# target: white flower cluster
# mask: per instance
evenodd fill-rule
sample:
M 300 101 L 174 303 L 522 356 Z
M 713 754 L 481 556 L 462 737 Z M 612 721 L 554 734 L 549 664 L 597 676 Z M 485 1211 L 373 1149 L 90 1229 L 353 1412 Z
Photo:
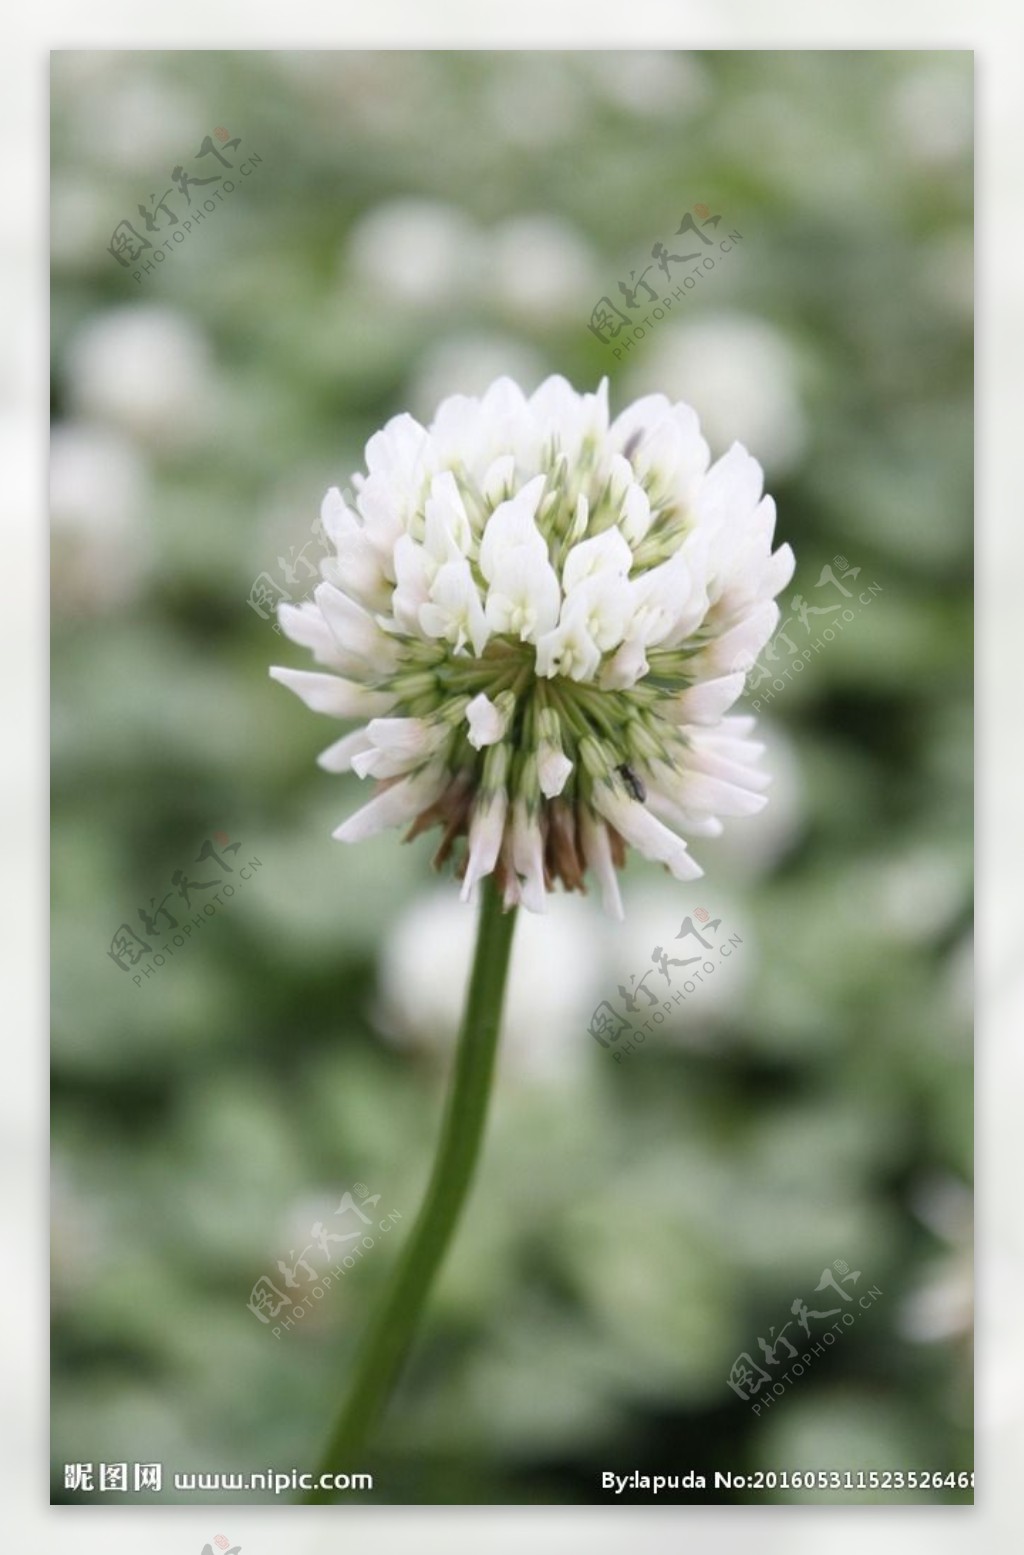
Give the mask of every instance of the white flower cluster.
M 541 911 L 554 880 L 579 890 L 592 869 L 609 912 L 622 916 L 616 873 L 629 843 L 685 881 L 700 875 L 683 836 L 717 836 L 722 817 L 751 814 L 765 803 L 752 718 L 726 715 L 779 620 L 775 597 L 793 575 L 790 547 L 771 550 L 776 512 L 758 464 L 738 443 L 713 465 L 694 412 L 659 395 L 644 397 L 610 422 L 605 382 L 595 394 L 579 394 L 561 377 L 551 377 L 529 397 L 505 377 L 479 397 L 444 400 L 428 429 L 403 414 L 370 439 L 353 509 L 332 488 L 321 512 L 333 548 L 311 602 L 280 606 L 280 625 L 291 639 L 311 650 L 323 673 L 276 667 L 270 672 L 316 711 L 363 723 L 320 756 L 323 768 L 377 779 L 377 794 L 333 834 L 353 842 L 391 825 L 443 826 L 438 864 L 467 836 L 459 866 L 466 898 L 481 878 L 495 872 L 507 903 Z

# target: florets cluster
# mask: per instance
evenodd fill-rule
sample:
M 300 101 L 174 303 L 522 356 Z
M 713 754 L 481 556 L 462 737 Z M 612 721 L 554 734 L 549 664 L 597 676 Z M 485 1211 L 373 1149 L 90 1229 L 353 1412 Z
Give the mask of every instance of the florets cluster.
M 507 903 L 540 911 L 555 880 L 574 891 L 592 870 L 609 911 L 622 915 L 616 873 L 629 843 L 685 881 L 701 875 L 684 839 L 718 835 L 724 817 L 751 814 L 765 802 L 752 718 L 727 715 L 779 619 L 775 598 L 793 573 L 790 547 L 771 551 L 776 512 L 758 464 L 738 443 L 713 464 L 693 409 L 654 394 L 609 420 L 606 382 L 593 394 L 579 394 L 555 376 L 528 398 L 508 379 L 499 379 L 480 399 L 456 396 L 444 401 L 428 429 L 401 414 L 370 439 L 352 507 L 332 488 L 322 505 L 323 526 L 334 548 L 310 603 L 280 606 L 282 630 L 313 653 L 323 672 L 275 668 L 271 672 L 316 711 L 362 722 L 318 758 L 325 769 L 377 780 L 377 794 L 333 833 L 341 841 L 357 841 L 387 826 L 443 827 L 436 863 L 454 856 L 467 898 L 481 877 L 495 872 Z

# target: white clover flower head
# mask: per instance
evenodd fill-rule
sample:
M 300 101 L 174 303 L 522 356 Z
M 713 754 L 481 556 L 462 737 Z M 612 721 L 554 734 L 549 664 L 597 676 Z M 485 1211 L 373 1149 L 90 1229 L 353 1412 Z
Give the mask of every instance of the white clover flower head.
M 332 488 L 321 512 L 332 547 L 312 602 L 280 605 L 281 628 L 323 667 L 319 672 L 276 667 L 270 672 L 316 711 L 362 722 L 318 758 L 325 770 L 376 778 L 377 794 L 333 833 L 351 843 L 394 825 L 444 828 L 436 865 L 456 854 L 466 900 L 482 877 L 494 873 L 506 903 L 542 911 L 554 882 L 583 891 L 588 870 L 597 878 L 606 909 L 622 917 L 616 871 L 629 843 L 685 882 L 701 875 L 684 838 L 719 835 L 723 817 L 751 815 L 765 803 L 753 718 L 727 715 L 779 619 L 775 597 L 793 575 L 790 547 L 771 551 L 776 512 L 758 464 L 738 443 L 713 464 L 693 409 L 650 394 L 610 421 L 605 380 L 595 394 L 579 394 L 561 377 L 548 378 L 529 398 L 508 378 L 498 379 L 479 399 L 455 395 L 442 403 L 428 428 L 401 414 L 370 439 L 352 507 Z

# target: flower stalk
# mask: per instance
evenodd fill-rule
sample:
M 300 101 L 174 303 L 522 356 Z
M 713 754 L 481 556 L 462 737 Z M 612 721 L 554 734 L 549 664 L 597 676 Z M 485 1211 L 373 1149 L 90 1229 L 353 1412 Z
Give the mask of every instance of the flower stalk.
M 517 909 L 503 910 L 502 896 L 492 876 L 483 881 L 476 948 L 445 1113 L 433 1169 L 420 1212 L 359 1355 L 350 1388 L 316 1475 L 348 1471 L 366 1446 L 385 1409 L 410 1348 L 436 1278 L 452 1240 L 473 1181 L 488 1110 Z M 304 1498 L 309 1505 L 331 1501 L 333 1492 L 313 1490 Z

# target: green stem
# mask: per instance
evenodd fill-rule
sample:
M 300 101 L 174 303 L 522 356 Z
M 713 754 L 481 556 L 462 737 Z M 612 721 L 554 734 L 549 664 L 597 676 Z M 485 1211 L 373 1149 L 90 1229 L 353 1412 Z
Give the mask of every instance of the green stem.
M 432 1174 L 420 1212 L 359 1356 L 351 1386 L 317 1473 L 346 1472 L 361 1467 L 357 1459 L 384 1410 L 412 1342 L 432 1286 L 444 1258 L 467 1197 L 479 1155 L 489 1101 L 516 911 L 505 912 L 492 875 L 484 879 L 476 950 L 444 1119 Z M 335 1492 L 313 1489 L 303 1498 L 309 1505 L 331 1501 Z

